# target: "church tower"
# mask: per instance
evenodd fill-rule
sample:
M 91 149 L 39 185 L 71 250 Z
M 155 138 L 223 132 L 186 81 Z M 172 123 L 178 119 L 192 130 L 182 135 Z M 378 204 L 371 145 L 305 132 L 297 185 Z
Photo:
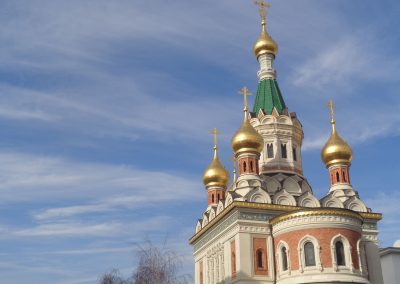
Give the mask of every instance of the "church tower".
M 271 174 L 281 172 L 292 174 L 302 177 L 301 148 L 303 137 L 303 132 L 301 124 L 297 118 L 295 113 L 290 113 L 285 103 L 280 89 L 278 85 L 276 72 L 274 68 L 274 61 L 278 51 L 278 46 L 268 33 L 266 29 L 266 12 L 265 8 L 269 6 L 259 1 L 261 20 L 261 34 L 252 48 L 261 68 L 257 71 L 258 80 L 257 95 L 254 103 L 252 124 L 262 135 L 264 139 L 266 147 L 261 156 L 260 163 L 261 173 L 266 174 Z
M 250 93 L 246 86 L 240 92 L 244 97 L 244 120 L 232 138 L 231 144 L 234 154 L 234 180 L 228 188 L 229 174 L 218 159 L 216 136 L 218 131 L 214 130 L 214 158 L 204 174 L 203 179 L 208 195 L 208 206 L 196 226 L 195 233 L 189 242 L 194 248 L 195 284 L 242 283 L 267 283 L 276 284 L 309 283 L 348 283 L 383 284 L 377 244 L 377 223 L 383 217 L 366 207 L 351 184 L 349 170 L 352 158 L 352 149 L 338 133 L 333 111 L 333 102 L 329 101 L 332 133 L 321 153 L 321 157 L 329 173 L 329 188 L 326 195 L 320 199 L 315 196 L 303 173 L 301 150 L 304 133 L 296 114 L 288 110 L 279 87 L 273 65 L 279 47 L 267 32 L 266 9 L 268 5 L 263 1 L 259 1 L 261 20 L 261 33 L 253 49 L 259 64 L 257 93 L 252 113 L 248 111 L 247 98 Z

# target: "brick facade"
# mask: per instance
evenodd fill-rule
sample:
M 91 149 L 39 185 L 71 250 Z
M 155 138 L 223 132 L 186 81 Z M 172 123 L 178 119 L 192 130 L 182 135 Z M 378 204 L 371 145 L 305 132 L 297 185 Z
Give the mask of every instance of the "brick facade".
M 362 237 L 360 233 L 349 229 L 341 228 L 311 228 L 285 233 L 280 235 L 274 239 L 274 245 L 277 251 L 279 242 L 282 240 L 288 244 L 290 262 L 291 264 L 291 270 L 299 270 L 299 262 L 298 245 L 302 238 L 308 235 L 317 239 L 319 243 L 320 249 L 319 255 L 322 267 L 333 267 L 332 258 L 331 242 L 334 237 L 340 234 L 350 242 L 352 263 L 353 263 L 355 269 L 359 269 L 359 262 L 357 250 L 357 242 Z M 279 263 L 277 258 L 275 263 Z
M 253 238 L 253 257 L 254 271 L 255 275 L 267 275 L 268 268 L 267 257 L 267 242 L 266 238 Z

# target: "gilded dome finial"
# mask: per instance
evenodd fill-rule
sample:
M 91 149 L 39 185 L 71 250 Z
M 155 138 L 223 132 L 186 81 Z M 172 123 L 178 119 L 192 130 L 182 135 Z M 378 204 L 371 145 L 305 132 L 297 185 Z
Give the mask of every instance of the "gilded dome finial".
M 335 128 L 335 124 L 334 113 L 335 105 L 332 99 L 330 99 L 328 103 L 328 107 L 330 111 L 331 123 L 332 128 L 332 132 L 336 131 Z
M 251 91 L 250 93 L 247 87 L 245 85 L 239 92 L 239 94 L 243 95 L 244 99 L 244 110 L 243 108 L 244 114 L 244 119 L 245 121 L 248 117 L 248 103 L 247 96 L 248 96 L 252 95 Z
M 261 1 L 255 1 L 255 4 L 260 7 L 259 8 L 259 13 L 260 11 L 262 29 L 261 33 L 253 48 L 255 54 L 257 58 L 261 55 L 268 53 L 272 53 L 275 57 L 276 53 L 277 55 L 278 47 L 276 43 L 269 35 L 266 30 L 266 17 L 267 13 L 266 8 L 270 8 L 272 6 L 271 5 L 267 3 L 266 4 L 264 0 L 259 0 Z
M 271 6 L 271 4 L 267 3 L 266 4 L 264 0 L 260 0 L 262 1 L 255 1 L 255 3 L 258 7 L 259 5 L 259 10 L 262 21 L 263 30 L 265 30 L 266 22 L 266 17 L 267 13 L 266 8 L 270 8 Z
M 213 146 L 214 152 L 214 159 L 217 158 L 217 149 L 218 151 L 217 142 L 217 136 L 219 133 L 217 129 L 218 128 L 214 128 L 211 133 L 213 134 L 214 140 L 214 148 Z
M 233 137 L 231 144 L 233 149 L 236 156 L 240 155 L 242 153 L 259 153 L 262 151 L 264 142 L 262 137 L 254 128 L 249 122 L 247 100 L 247 96 L 251 94 L 248 89 L 244 86 L 239 93 L 244 96 L 244 120 L 241 126 L 237 131 Z
M 219 134 L 218 130 L 215 128 L 210 132 L 213 134 L 214 140 L 214 148 L 213 146 L 214 153 L 213 160 L 205 171 L 203 175 L 203 182 L 206 187 L 221 187 L 226 188 L 227 185 L 229 181 L 229 174 L 219 160 L 218 156 L 217 135 Z
M 348 143 L 343 140 L 338 133 L 336 129 L 336 124 L 334 116 L 334 111 L 335 105 L 331 99 L 328 103 L 328 108 L 329 106 L 331 120 L 332 132 L 330 137 L 323 148 L 321 152 L 321 157 L 327 168 L 335 164 L 343 164 L 350 165 L 352 158 L 352 150 Z

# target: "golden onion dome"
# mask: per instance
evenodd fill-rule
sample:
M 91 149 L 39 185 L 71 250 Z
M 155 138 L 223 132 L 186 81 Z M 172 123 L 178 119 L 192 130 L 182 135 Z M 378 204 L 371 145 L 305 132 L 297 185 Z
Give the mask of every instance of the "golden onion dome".
M 262 25 L 262 29 L 261 33 L 259 37 L 255 43 L 253 48 L 254 54 L 255 54 L 257 58 L 263 54 L 272 53 L 275 57 L 278 51 L 278 47 L 277 43 L 273 40 L 267 32 L 266 29 L 266 25 L 265 20 L 263 20 Z
M 330 137 L 323 148 L 321 152 L 321 157 L 323 161 L 327 168 L 335 164 L 345 164 L 350 165 L 352 158 L 352 150 L 350 146 L 340 136 L 336 130 L 335 123 L 334 119 L 331 121 L 332 127 L 332 132 Z
M 203 182 L 206 187 L 221 187 L 226 188 L 227 185 L 229 181 L 229 174 L 228 172 L 221 163 L 218 158 L 217 152 L 217 148 L 218 147 L 214 146 L 214 157 L 212 161 L 208 167 L 205 171 L 203 175 Z
M 231 141 L 231 145 L 236 156 L 242 153 L 259 153 L 262 151 L 264 142 L 263 138 L 254 128 L 250 123 L 247 117 L 247 111 L 245 114 L 245 118 L 240 128 L 236 132 Z

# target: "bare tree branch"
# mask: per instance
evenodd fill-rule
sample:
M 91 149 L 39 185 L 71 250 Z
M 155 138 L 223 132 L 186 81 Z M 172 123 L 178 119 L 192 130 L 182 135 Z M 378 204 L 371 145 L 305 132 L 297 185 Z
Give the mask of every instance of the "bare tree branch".
M 118 270 L 112 270 L 104 274 L 100 279 L 100 284 L 188 284 L 190 276 L 186 275 L 179 275 L 179 269 L 183 266 L 180 257 L 173 252 L 164 247 L 160 248 L 153 245 L 148 240 L 146 248 L 139 246 L 136 255 L 138 261 L 138 265 L 131 279 L 123 279 Z

